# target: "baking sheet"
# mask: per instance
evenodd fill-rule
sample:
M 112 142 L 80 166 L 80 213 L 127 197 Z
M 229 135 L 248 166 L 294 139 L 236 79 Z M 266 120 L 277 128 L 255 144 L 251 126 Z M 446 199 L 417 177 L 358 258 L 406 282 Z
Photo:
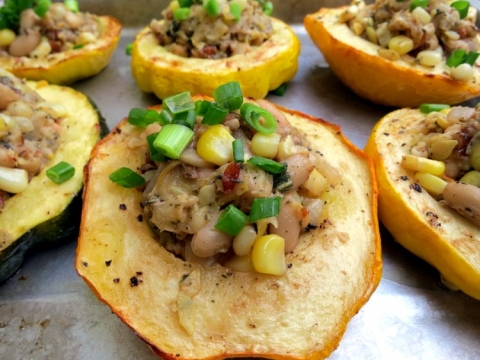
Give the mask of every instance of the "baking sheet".
M 145 344 L 103 304 L 95 296 L 75 272 L 73 264 L 77 239 L 72 239 L 58 248 L 40 252 L 27 259 L 23 267 L 11 280 L 0 286 L 0 359 L 119 359 L 157 359 Z M 351 321 L 339 346 L 329 359 L 480 359 L 480 302 L 461 293 L 449 290 L 441 285 L 437 271 L 396 244 L 388 233 L 382 228 L 382 239 L 384 267 L 383 277 L 378 288 L 369 301 Z M 310 40 L 301 24 L 304 14 L 315 11 L 322 6 L 334 6 L 347 1 L 274 1 L 276 8 L 274 15 L 290 21 L 302 44 L 299 72 L 290 83 L 285 97 L 269 96 L 271 101 L 340 125 L 347 136 L 359 147 L 363 147 L 375 122 L 392 109 L 375 105 L 359 98 L 349 90 L 332 74 L 320 53 Z M 109 66 L 96 77 L 78 83 L 72 86 L 90 96 L 97 104 L 111 128 L 127 114 L 130 108 L 157 104 L 160 100 L 139 90 L 130 74 L 130 58 L 124 52 L 125 46 L 132 41 L 138 30 L 137 24 L 146 25 L 153 14 L 159 14 L 166 1 L 92 1 L 80 1 L 81 8 L 99 14 L 111 13 L 120 19 L 125 26 L 119 46 Z M 467 105 L 475 105 L 479 99 L 470 101 Z

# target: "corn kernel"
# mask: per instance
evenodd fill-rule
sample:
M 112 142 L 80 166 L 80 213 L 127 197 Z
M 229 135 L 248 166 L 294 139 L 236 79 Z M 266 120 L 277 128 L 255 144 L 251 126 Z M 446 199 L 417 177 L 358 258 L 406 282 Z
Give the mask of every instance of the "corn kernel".
M 429 173 L 421 172 L 417 172 L 414 177 L 418 182 L 428 193 L 434 197 L 436 197 L 443 193 L 444 189 L 447 184 L 447 182 L 437 176 L 433 175 Z
M 435 160 L 444 160 L 448 158 L 452 153 L 455 147 L 457 146 L 458 142 L 457 140 L 445 139 L 441 140 L 440 140 L 433 142 L 430 146 L 430 157 Z
M 16 37 L 15 32 L 9 29 L 4 29 L 0 30 L 0 47 L 8 46 L 14 41 Z
M 176 12 L 174 11 L 180 8 L 180 6 L 177 0 L 173 0 L 175 1 L 171 1 L 169 6 L 171 11 L 174 12 Z
M 436 51 L 430 50 L 425 50 L 420 52 L 419 52 L 416 57 L 419 63 L 420 64 L 424 66 L 429 66 L 433 67 L 439 64 L 442 60 L 442 54 Z
M 384 48 L 388 46 L 388 43 L 392 37 L 392 35 L 388 28 L 388 26 L 387 22 L 385 22 L 381 24 L 377 27 L 376 34 L 378 40 L 378 44 Z
M 443 162 L 426 158 L 416 156 L 412 155 L 405 155 L 402 159 L 402 166 L 407 169 L 417 171 L 428 173 L 439 176 L 444 174 L 445 169 L 445 165 Z
M 413 49 L 414 45 L 413 40 L 403 35 L 392 37 L 388 43 L 388 47 L 389 49 L 394 51 L 401 55 L 407 54 L 409 52 Z
M 252 225 L 245 225 L 242 229 L 235 237 L 232 246 L 234 251 L 236 255 L 242 256 L 247 255 L 251 251 L 256 238 L 257 238 L 257 233 L 255 229 Z
M 325 176 L 324 176 L 319 172 L 315 169 L 310 173 L 310 174 L 308 178 L 301 186 L 303 188 L 307 189 L 310 195 L 314 197 L 318 197 L 324 191 L 328 184 L 328 182 Z
M 253 254 L 249 253 L 248 254 L 243 256 L 235 255 L 226 261 L 223 265 L 238 271 L 249 272 L 254 272 L 256 271 L 253 265 L 252 259 L 252 255 Z
M 265 134 L 258 132 L 251 138 L 251 146 L 250 146 L 252 150 L 255 155 L 260 156 L 267 158 L 274 158 L 277 153 L 279 146 L 281 135 L 276 133 L 269 134 Z
M 234 139 L 226 126 L 220 124 L 209 127 L 199 138 L 197 144 L 197 153 L 205 160 L 220 166 L 225 164 L 231 161 L 233 157 L 232 143 Z
M 480 171 L 476 170 L 471 170 L 462 176 L 459 181 L 460 182 L 480 187 Z
M 46 37 L 42 37 L 40 42 L 36 48 L 28 54 L 32 58 L 42 58 L 46 56 L 51 53 L 52 49 L 52 48 L 49 41 Z
M 470 64 L 464 63 L 465 64 L 460 64 L 459 66 L 451 68 L 450 73 L 451 77 L 456 80 L 463 81 L 467 81 L 471 80 L 474 76 L 474 70 L 472 66 Z
M 252 254 L 252 260 L 254 268 L 261 273 L 276 275 L 284 275 L 287 269 L 284 250 L 285 246 L 285 240 L 281 237 L 275 234 L 270 234 L 258 238 L 254 244 Z
M 181 292 L 179 292 L 177 296 L 176 302 L 180 324 L 189 335 L 193 335 L 195 328 L 195 317 L 196 313 L 195 309 L 195 305 L 193 301 L 190 297 L 186 295 Z
M 26 189 L 28 182 L 28 173 L 25 169 L 14 168 L 0 167 L 0 189 L 14 194 L 19 193 Z
M 411 12 L 412 16 L 413 16 L 419 20 L 424 25 L 425 25 L 431 22 L 432 18 L 432 17 L 429 12 L 427 12 L 424 8 L 420 7 L 417 7 Z
M 370 26 L 367 26 L 366 28 L 366 32 L 367 38 L 370 42 L 374 44 L 378 44 L 378 41 L 377 34 L 374 28 Z

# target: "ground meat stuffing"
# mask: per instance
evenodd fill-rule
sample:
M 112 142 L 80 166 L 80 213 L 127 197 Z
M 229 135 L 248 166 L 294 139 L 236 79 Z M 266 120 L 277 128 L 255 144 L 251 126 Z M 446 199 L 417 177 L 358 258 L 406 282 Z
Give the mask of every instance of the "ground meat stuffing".
M 209 16 L 201 3 L 190 6 L 190 16 L 185 20 L 174 20 L 174 9 L 171 5 L 162 12 L 163 20 L 152 20 L 150 27 L 152 31 L 156 36 L 160 45 L 177 55 L 184 57 L 206 58 L 213 59 L 224 58 L 239 54 L 244 54 L 252 50 L 253 46 L 259 46 L 271 37 L 273 30 L 270 18 L 264 13 L 258 1 L 249 0 L 244 2 L 244 8 L 238 21 L 230 11 L 230 0 L 219 1 L 222 10 L 218 16 Z

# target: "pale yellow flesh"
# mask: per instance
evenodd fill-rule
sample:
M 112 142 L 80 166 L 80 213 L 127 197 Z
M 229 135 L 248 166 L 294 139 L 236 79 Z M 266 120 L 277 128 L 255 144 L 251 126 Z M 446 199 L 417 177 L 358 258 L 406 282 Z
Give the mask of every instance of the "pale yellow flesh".
M 58 149 L 53 158 L 46 166 L 39 175 L 35 176 L 24 191 L 11 197 L 6 201 L 4 209 L 0 213 L 0 229 L 6 230 L 11 236 L 6 238 L 6 243 L 2 243 L 2 247 L 6 247 L 25 233 L 36 226 L 61 214 L 82 188 L 83 178 L 83 167 L 87 163 L 90 153 L 87 149 L 92 149 L 98 140 L 100 131 L 97 113 L 88 100 L 84 95 L 70 88 L 51 85 L 47 85 L 43 82 L 38 83 L 28 82 L 29 86 L 40 94 L 46 101 L 61 104 L 67 109 L 67 116 L 59 124 L 61 128 Z M 61 161 L 66 161 L 75 168 L 75 176 L 62 184 L 56 184 L 46 176 L 46 170 Z
M 238 81 L 242 89 L 243 95 L 247 97 L 262 98 L 266 96 L 269 90 L 273 90 L 294 77 L 298 68 L 298 58 L 300 50 L 300 43 L 290 27 L 279 20 L 272 18 L 274 33 L 270 39 L 253 51 L 244 55 L 238 55 L 224 59 L 210 59 L 184 58 L 169 52 L 166 48 L 159 46 L 158 41 L 148 27 L 142 30 L 137 36 L 133 44 L 131 69 L 133 76 L 143 91 L 155 93 L 161 99 L 181 92 L 188 91 L 193 94 L 200 94 L 213 95 L 213 90 L 222 84 L 232 81 Z
M 102 300 L 145 341 L 168 358 L 191 359 L 254 355 L 282 359 L 325 358 L 337 347 L 348 322 L 368 299 L 378 284 L 381 274 L 380 246 L 376 213 L 376 190 L 369 163 L 361 152 L 344 139 L 337 128 L 312 121 L 298 114 L 288 113 L 288 118 L 292 124 L 301 128 L 322 152 L 329 163 L 343 175 L 343 181 L 335 187 L 336 200 L 331 206 L 331 224 L 302 236 L 296 251 L 287 255 L 287 261 L 291 266 L 285 276 L 272 276 L 255 273 L 228 272 L 226 268 L 216 265 L 208 268 L 188 263 L 176 258 L 159 245 L 146 222 L 139 222 L 141 193 L 135 190 L 122 188 L 109 181 L 108 175 L 123 165 L 135 170 L 144 160 L 144 151 L 131 151 L 127 146 L 129 138 L 139 134 L 139 130 L 126 123 L 121 124 L 121 134 L 114 131 L 95 148 L 92 161 L 88 164 L 82 223 L 75 266 L 78 272 Z M 180 280 L 195 269 L 201 270 L 201 290 L 193 299 L 196 311 L 194 334 L 189 336 L 179 324 L 176 302 Z M 132 288 L 129 279 L 139 272 L 143 273 L 138 278 L 144 281 Z M 120 210 L 120 204 L 125 204 L 126 210 Z
M 374 160 L 379 190 L 379 217 L 398 242 L 412 252 L 432 264 L 450 282 L 472 297 L 480 299 L 480 229 L 463 218 L 453 210 L 440 204 L 424 190 L 420 193 L 409 187 L 414 181 L 414 172 L 404 169 L 400 164 L 403 155 L 408 154 L 410 149 L 418 140 L 418 127 L 426 116 L 417 110 L 403 109 L 389 114 L 378 123 L 367 143 L 366 151 Z M 403 180 L 401 176 L 406 176 L 408 180 Z

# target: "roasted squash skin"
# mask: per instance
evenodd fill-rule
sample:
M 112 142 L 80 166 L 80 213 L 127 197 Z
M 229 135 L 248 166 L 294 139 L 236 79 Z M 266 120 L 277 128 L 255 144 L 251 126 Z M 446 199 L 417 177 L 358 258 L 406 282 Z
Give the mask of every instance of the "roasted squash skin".
M 376 184 L 370 160 L 344 137 L 338 127 L 300 113 L 280 108 L 292 124 L 302 130 L 308 138 L 324 155 L 327 162 L 342 174 L 342 179 L 334 186 L 335 200 L 330 206 L 330 218 L 323 226 L 302 235 L 296 249 L 287 255 L 288 270 L 284 276 L 234 271 L 218 264 L 207 266 L 185 262 L 166 250 L 157 242 L 151 229 L 142 216 L 141 191 L 119 187 L 108 179 L 109 174 L 123 166 L 136 169 L 145 161 L 146 149 L 130 149 L 127 145 L 130 139 L 139 135 L 141 131 L 124 120 L 104 139 L 98 143 L 85 170 L 85 182 L 83 213 L 75 264 L 76 269 L 100 300 L 105 303 L 152 348 L 155 353 L 165 359 L 220 359 L 251 356 L 278 359 L 318 359 L 328 357 L 338 345 L 349 321 L 369 298 L 378 285 L 382 268 L 380 242 L 376 212 Z M 176 301 L 182 279 L 195 273 L 198 280 L 198 292 L 193 296 L 195 325 L 194 333 L 190 336 L 179 324 Z
M 153 92 L 160 99 L 185 91 L 195 94 L 203 94 L 212 95 L 213 91 L 220 85 L 232 81 L 238 81 L 242 87 L 243 96 L 263 99 L 269 91 L 275 89 L 295 76 L 298 68 L 298 59 L 300 51 L 300 42 L 290 27 L 278 19 L 271 18 L 274 32 L 271 38 L 255 50 L 244 55 L 238 55 L 223 59 L 203 59 L 182 57 L 169 52 L 163 47 L 159 45 L 157 40 L 148 27 L 144 28 L 136 37 L 133 45 L 131 66 L 132 74 L 141 90 L 148 92 Z
M 0 56 L 0 66 L 18 77 L 33 80 L 45 80 L 52 84 L 67 85 L 82 79 L 96 75 L 107 66 L 117 46 L 121 33 L 122 26 L 119 21 L 112 17 L 106 16 L 98 16 L 99 25 L 102 30 L 100 37 L 93 43 L 86 45 L 82 48 L 51 54 L 46 57 L 41 59 L 37 59 L 24 57 Z
M 374 162 L 379 189 L 379 217 L 382 222 L 400 244 L 435 267 L 448 282 L 474 298 L 480 299 L 480 229 L 462 217 L 458 213 L 447 206 L 443 206 L 419 186 L 415 186 L 414 172 L 404 169 L 400 164 L 403 155 L 408 154 L 411 147 L 416 144 L 418 128 L 426 116 L 416 109 L 401 109 L 388 114 L 377 123 L 366 145 L 365 149 Z
M 357 36 L 349 29 L 347 24 L 338 22 L 339 16 L 348 6 L 337 8 L 321 8 L 318 12 L 307 15 L 304 19 L 305 28 L 313 41 L 320 50 L 334 73 L 349 88 L 360 96 L 375 103 L 401 108 L 408 107 L 414 108 L 424 103 L 457 104 L 480 95 L 480 71 L 475 68 L 474 79 L 467 82 L 453 80 L 443 65 L 438 65 L 434 68 L 430 68 L 419 65 L 412 65 L 402 60 L 392 61 L 385 59 L 378 55 L 379 46 Z
M 3 210 L 0 214 L 0 283 L 11 277 L 20 267 L 28 253 L 40 247 L 55 244 L 75 237 L 79 229 L 81 210 L 81 191 L 83 184 L 83 168 L 89 158 L 91 150 L 102 134 L 108 131 L 105 120 L 100 117 L 94 104 L 84 95 L 70 88 L 53 85 L 49 85 L 45 82 L 28 82 L 29 86 L 39 93 L 47 101 L 61 103 L 66 107 L 68 114 L 61 123 L 60 144 L 58 149 L 50 163 L 40 173 L 31 180 L 26 190 L 8 199 Z M 74 166 L 76 171 L 74 177 L 65 183 L 58 185 L 48 179 L 45 172 L 50 167 L 62 160 L 67 162 Z

